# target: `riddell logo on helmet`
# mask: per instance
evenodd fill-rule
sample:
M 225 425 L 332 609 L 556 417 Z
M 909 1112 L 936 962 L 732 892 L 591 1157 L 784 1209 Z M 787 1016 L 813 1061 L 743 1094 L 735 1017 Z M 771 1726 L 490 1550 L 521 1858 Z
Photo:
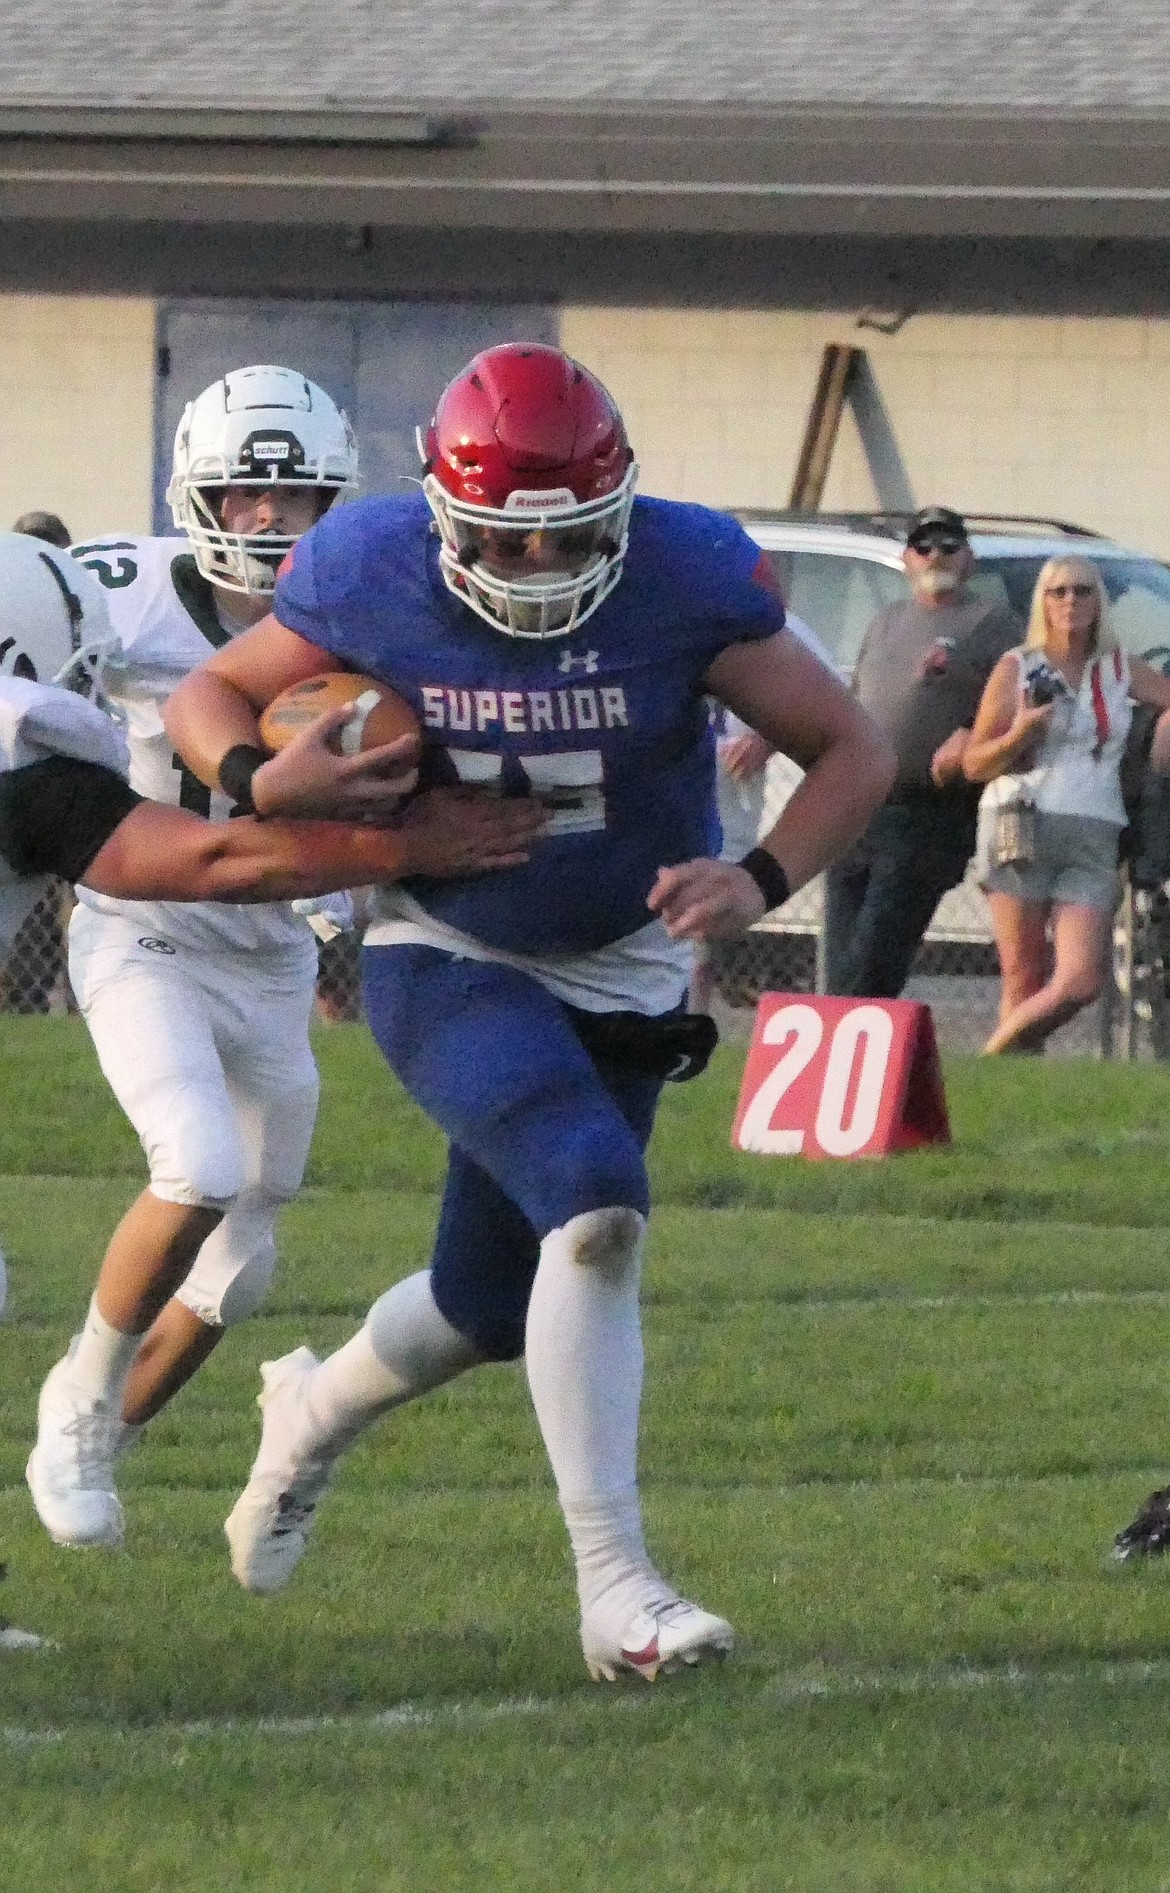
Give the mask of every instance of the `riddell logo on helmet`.
M 504 505 L 507 511 L 544 511 L 565 507 L 575 507 L 577 503 L 576 495 L 568 488 L 538 490 L 518 489 L 510 492 Z

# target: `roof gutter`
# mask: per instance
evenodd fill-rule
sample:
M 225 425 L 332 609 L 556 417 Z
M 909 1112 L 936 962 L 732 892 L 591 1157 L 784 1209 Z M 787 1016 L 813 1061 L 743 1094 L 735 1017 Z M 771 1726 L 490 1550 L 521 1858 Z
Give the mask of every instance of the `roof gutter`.
M 285 109 L 262 101 L 240 108 L 102 107 L 0 106 L 0 140 L 96 141 L 113 145 L 174 141 L 202 144 L 286 145 L 422 149 L 444 149 L 469 143 L 470 131 L 453 118 L 418 112 Z
M 414 228 L 792 235 L 824 234 L 1166 239 L 1170 184 L 1170 121 L 1067 120 L 912 112 L 749 111 L 729 108 L 491 108 L 475 119 L 429 104 L 417 112 L 98 108 L 0 107 L 0 217 L 251 223 L 351 224 Z

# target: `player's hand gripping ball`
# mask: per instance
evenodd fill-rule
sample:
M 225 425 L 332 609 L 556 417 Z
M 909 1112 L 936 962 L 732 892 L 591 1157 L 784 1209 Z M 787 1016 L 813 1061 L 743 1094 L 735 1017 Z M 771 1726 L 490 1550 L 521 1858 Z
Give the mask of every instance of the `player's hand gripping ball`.
M 282 691 L 262 712 L 259 723 L 261 739 L 268 749 L 279 752 L 324 714 L 352 703 L 354 713 L 328 744 L 339 754 L 351 756 L 388 744 L 406 735 L 421 737 L 421 721 L 411 704 L 395 690 L 369 675 L 349 672 L 331 672 L 309 678 Z M 407 793 L 417 779 L 417 771 L 402 786 Z

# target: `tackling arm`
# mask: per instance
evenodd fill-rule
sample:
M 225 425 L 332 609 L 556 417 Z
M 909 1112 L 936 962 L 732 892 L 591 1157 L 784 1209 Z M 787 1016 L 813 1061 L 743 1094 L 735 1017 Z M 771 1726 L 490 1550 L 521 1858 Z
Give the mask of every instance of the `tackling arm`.
M 438 790 L 412 800 L 395 827 L 327 822 L 257 821 L 246 817 L 214 825 L 187 811 L 143 801 L 115 771 L 97 764 L 59 755 L 0 775 L 0 853 L 21 878 L 55 874 L 115 898 L 193 901 L 267 901 L 304 897 L 408 874 L 460 875 L 521 863 L 545 816 L 535 800 L 476 797 L 463 790 Z
M 397 829 L 326 822 L 255 821 L 247 817 L 213 825 L 188 812 L 142 801 L 123 819 L 81 875 L 83 884 L 99 893 L 129 899 L 248 902 L 285 900 L 312 896 L 347 887 L 389 881 L 409 873 L 460 874 L 520 863 L 540 817 L 519 803 L 491 808 L 485 802 L 449 821 L 429 810 L 424 796 L 415 814 Z

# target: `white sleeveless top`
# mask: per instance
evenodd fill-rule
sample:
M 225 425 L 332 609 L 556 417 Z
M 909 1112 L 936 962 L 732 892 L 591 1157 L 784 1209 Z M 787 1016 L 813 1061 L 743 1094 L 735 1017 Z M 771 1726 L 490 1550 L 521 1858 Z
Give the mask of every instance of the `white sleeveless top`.
M 1077 693 L 1066 686 L 1056 699 L 1041 749 L 1029 770 L 1003 774 L 984 787 L 980 809 L 993 809 L 1023 793 L 1043 812 L 1094 818 L 1121 827 L 1127 822 L 1118 773 L 1132 715 L 1129 666 L 1125 653 L 1118 650 L 1087 663 Z M 1045 662 L 1042 651 L 1020 649 L 1012 653 L 1020 669 L 1020 689 Z

